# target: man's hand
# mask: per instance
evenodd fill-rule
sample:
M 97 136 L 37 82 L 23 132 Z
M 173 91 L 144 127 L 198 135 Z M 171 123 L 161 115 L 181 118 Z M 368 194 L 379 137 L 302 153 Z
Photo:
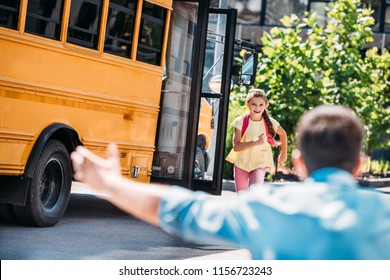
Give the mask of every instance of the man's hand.
M 107 159 L 101 158 L 82 146 L 78 146 L 75 150 L 71 155 L 73 166 L 75 179 L 79 181 L 87 184 L 99 191 L 108 191 L 110 187 L 110 183 L 121 177 L 121 173 L 120 164 L 118 157 L 118 150 L 116 144 L 109 144 L 107 148 Z

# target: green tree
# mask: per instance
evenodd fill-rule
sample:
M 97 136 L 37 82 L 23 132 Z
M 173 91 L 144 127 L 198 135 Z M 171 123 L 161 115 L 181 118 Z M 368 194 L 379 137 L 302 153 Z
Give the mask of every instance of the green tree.
M 284 123 L 291 136 L 299 116 L 304 112 L 320 104 L 340 104 L 354 109 L 365 122 L 367 131 L 366 148 L 371 151 L 379 147 L 390 147 L 390 55 L 386 49 L 380 55 L 377 48 L 366 49 L 367 44 L 373 41 L 373 35 L 371 27 L 374 23 L 370 10 L 361 8 L 360 0 L 340 0 L 331 3 L 326 26 L 322 27 L 317 24 L 315 12 L 301 19 L 294 15 L 282 18 L 283 28 L 273 28 L 269 33 L 265 33 L 262 38 L 263 46 L 263 53 L 260 59 L 260 66 L 255 86 L 266 89 L 270 93 L 271 109 L 276 118 Z

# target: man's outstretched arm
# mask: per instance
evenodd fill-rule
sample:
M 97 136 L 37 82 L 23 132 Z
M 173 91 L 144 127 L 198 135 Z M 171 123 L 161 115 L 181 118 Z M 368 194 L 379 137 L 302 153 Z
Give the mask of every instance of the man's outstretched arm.
M 118 157 L 118 150 L 116 144 L 110 144 L 107 149 L 108 159 L 101 158 L 82 146 L 77 147 L 75 151 L 71 154 L 71 158 L 75 174 L 74 175 L 75 179 L 79 181 L 87 184 L 96 190 L 107 195 L 108 200 L 121 209 L 138 218 L 154 225 L 159 225 L 158 214 L 158 209 L 161 199 L 164 195 L 168 191 L 169 187 L 160 185 L 135 182 L 122 177 L 120 171 L 120 165 Z
M 248 234 L 241 234 L 247 227 L 256 232 L 253 236 L 257 237 L 259 228 L 250 208 L 245 199 L 240 201 L 236 196 L 226 198 L 216 197 L 200 192 L 193 192 L 183 188 L 165 186 L 154 184 L 139 183 L 121 176 L 116 144 L 109 144 L 107 151 L 108 155 L 107 159 L 101 158 L 82 146 L 77 147 L 71 155 L 76 179 L 91 186 L 97 191 L 107 195 L 106 199 L 126 212 L 148 223 L 161 227 L 166 231 L 191 241 L 215 244 L 219 243 L 244 245 L 249 242 Z

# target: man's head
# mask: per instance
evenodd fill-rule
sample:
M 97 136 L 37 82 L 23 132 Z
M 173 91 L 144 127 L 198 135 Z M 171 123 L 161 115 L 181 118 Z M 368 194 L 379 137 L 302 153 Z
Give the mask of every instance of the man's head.
M 342 169 L 356 175 L 360 169 L 362 144 L 364 135 L 363 123 L 355 114 L 353 111 L 344 107 L 335 105 L 322 105 L 302 115 L 300 119 L 296 131 L 298 153 L 297 151 L 293 157 L 298 172 L 304 178 L 317 169 L 328 167 L 334 167 Z

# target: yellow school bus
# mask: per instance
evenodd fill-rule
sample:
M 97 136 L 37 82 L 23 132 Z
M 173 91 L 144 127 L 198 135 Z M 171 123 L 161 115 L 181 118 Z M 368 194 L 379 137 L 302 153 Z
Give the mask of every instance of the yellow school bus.
M 143 182 L 156 181 L 172 183 L 192 188 L 194 166 L 196 159 L 196 135 L 207 135 L 207 149 L 216 140 L 215 133 L 223 136 L 225 123 L 218 123 L 219 130 L 213 128 L 211 104 L 202 95 L 201 79 L 205 55 L 209 9 L 209 1 L 135 0 L 0 0 L 0 217 L 13 218 L 23 224 L 38 226 L 51 226 L 57 223 L 64 213 L 69 200 L 72 181 L 72 168 L 69 156 L 77 145 L 83 145 L 100 155 L 104 155 L 107 144 L 114 141 L 118 144 L 123 176 Z M 221 181 L 220 171 L 217 176 L 209 176 L 211 182 Z M 223 146 L 214 149 L 221 159 Z M 222 99 L 223 94 L 207 96 Z M 224 67 L 224 75 L 228 75 L 229 67 Z M 228 56 L 225 61 L 228 65 L 232 59 Z M 222 169 L 220 162 L 213 169 Z M 222 100 L 226 105 L 228 92 Z M 172 162 L 168 164 L 164 157 L 170 158 Z M 225 116 L 220 115 L 219 120 L 225 120 Z M 227 106 L 222 113 L 227 114 Z

